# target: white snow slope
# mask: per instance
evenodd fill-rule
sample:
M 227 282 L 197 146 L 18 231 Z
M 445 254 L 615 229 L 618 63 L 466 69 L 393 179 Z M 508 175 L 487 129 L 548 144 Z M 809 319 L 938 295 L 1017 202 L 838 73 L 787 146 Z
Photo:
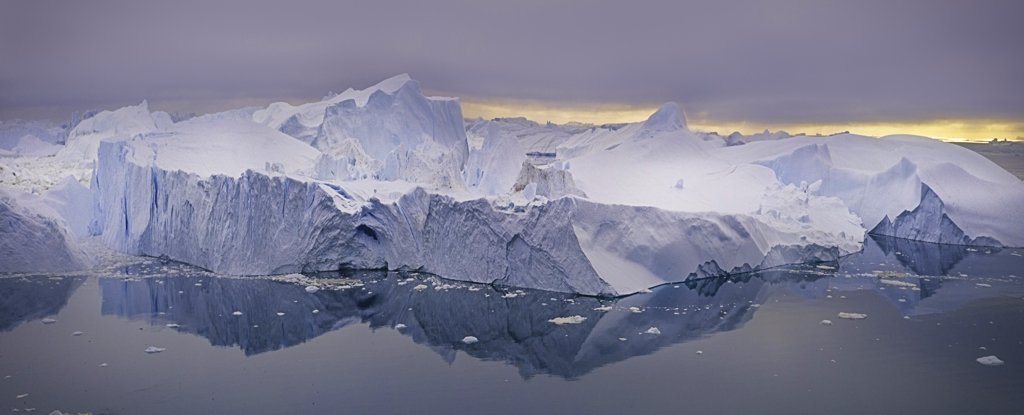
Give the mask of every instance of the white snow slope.
M 860 249 L 866 230 L 933 242 L 1024 246 L 1024 230 L 1009 210 L 1024 203 L 1024 183 L 969 150 L 924 138 L 838 135 L 827 138 L 795 137 L 727 143 L 716 135 L 691 133 L 678 106 L 669 102 L 643 123 L 598 126 L 537 124 L 523 119 L 502 119 L 464 124 L 457 99 L 424 97 L 417 82 L 402 74 L 362 91 L 350 90 L 319 102 L 296 106 L 280 103 L 255 111 L 239 110 L 173 123 L 143 105 L 101 114 L 76 126 L 57 159 L 96 160 L 95 171 L 80 172 L 76 178 L 91 177 L 92 206 L 83 209 L 91 218 L 88 232 L 116 249 L 133 254 L 164 256 L 223 273 L 248 275 L 358 268 L 417 269 L 454 279 L 596 295 L 623 295 L 664 283 L 806 261 L 829 261 Z M 81 228 L 82 216 L 65 219 L 69 228 Z M 79 199 L 65 182 L 62 200 Z M 34 172 L 32 162 L 17 167 Z

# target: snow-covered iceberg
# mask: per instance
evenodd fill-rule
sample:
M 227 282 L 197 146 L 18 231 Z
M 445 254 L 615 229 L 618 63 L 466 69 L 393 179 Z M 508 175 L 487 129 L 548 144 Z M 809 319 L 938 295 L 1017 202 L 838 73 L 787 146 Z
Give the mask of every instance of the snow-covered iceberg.
M 871 138 L 844 134 L 824 138 L 779 136 L 730 146 L 718 135 L 691 132 L 678 105 L 669 102 L 644 122 L 598 126 L 538 124 L 520 118 L 463 123 L 458 99 L 423 96 L 418 83 L 403 74 L 361 91 L 352 90 L 300 106 L 278 103 L 259 110 L 237 110 L 174 122 L 164 113 L 150 112 L 145 104 L 97 114 L 71 129 L 66 146 L 53 159 L 76 160 L 74 178 L 90 183 L 91 201 L 76 212 L 87 212 L 88 233 L 122 252 L 171 258 L 221 273 L 250 275 L 357 268 L 418 270 L 460 280 L 596 295 L 624 295 L 664 283 L 810 261 L 829 261 L 860 250 L 866 231 L 934 242 L 1024 246 L 1024 230 L 1007 209 L 1024 204 L 1024 184 L 987 160 L 960 147 L 916 137 Z M 81 230 L 83 219 L 80 214 L 64 221 Z M 17 168 L 42 172 L 36 161 Z M 36 181 L 53 188 L 57 179 Z

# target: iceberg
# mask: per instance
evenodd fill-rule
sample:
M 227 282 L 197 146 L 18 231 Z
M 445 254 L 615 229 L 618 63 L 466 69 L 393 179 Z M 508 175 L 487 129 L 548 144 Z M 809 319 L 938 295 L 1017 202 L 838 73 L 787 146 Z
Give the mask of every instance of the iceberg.
M 60 216 L 36 196 L 15 191 L 6 191 L 0 187 L 0 272 L 53 272 L 82 270 L 90 263 L 68 230 L 68 226 Z
M 921 137 L 892 136 L 879 139 L 844 133 L 823 138 L 765 132 L 755 139 L 729 141 L 715 135 L 690 131 L 679 105 L 668 102 L 642 123 L 544 125 L 520 118 L 464 122 L 458 99 L 424 96 L 418 82 L 403 74 L 361 91 L 351 90 L 303 105 L 276 103 L 262 109 L 240 109 L 173 122 L 165 112 L 150 112 L 146 103 L 96 114 L 72 127 L 51 171 L 26 157 L 0 158 L 25 172 L 37 171 L 55 227 L 70 253 L 77 238 L 94 238 L 123 253 L 169 258 L 228 275 L 260 275 L 356 269 L 382 269 L 427 272 L 455 280 L 601 296 L 623 296 L 663 284 L 808 262 L 831 262 L 862 249 L 865 233 L 949 244 L 1024 246 L 1024 223 L 1013 220 L 1013 207 L 1024 205 L 1024 183 L 972 151 Z

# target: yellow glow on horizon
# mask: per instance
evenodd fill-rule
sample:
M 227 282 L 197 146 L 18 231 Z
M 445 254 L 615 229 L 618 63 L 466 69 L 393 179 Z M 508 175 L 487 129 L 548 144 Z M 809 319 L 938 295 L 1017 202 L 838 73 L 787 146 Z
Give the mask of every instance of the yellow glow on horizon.
M 724 135 L 737 131 L 746 134 L 758 133 L 766 129 L 773 131 L 784 130 L 792 134 L 800 133 L 825 135 L 845 131 L 857 134 L 877 137 L 894 134 L 908 134 L 925 136 L 948 141 L 987 141 L 993 138 L 1016 140 L 1024 140 L 1024 120 L 992 119 L 944 119 L 909 121 L 854 122 L 848 123 L 811 123 L 779 124 L 739 122 L 687 118 L 688 125 L 693 130 L 717 132 Z M 595 124 L 637 122 L 644 120 L 658 108 L 620 105 L 570 105 L 560 106 L 528 101 L 514 102 L 492 102 L 461 99 L 463 114 L 468 118 L 524 117 L 537 122 L 551 122 L 561 124 L 572 122 Z

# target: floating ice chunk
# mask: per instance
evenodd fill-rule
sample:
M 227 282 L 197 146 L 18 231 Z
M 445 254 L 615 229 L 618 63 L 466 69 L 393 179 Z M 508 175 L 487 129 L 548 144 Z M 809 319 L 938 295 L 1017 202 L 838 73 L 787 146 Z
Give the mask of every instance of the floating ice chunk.
M 821 325 L 831 326 L 833 323 L 831 320 L 825 319 L 820 322 Z
M 916 284 L 911 283 L 907 282 L 889 279 L 880 279 L 880 283 L 900 287 L 904 287 L 911 288 L 916 287 Z
M 656 327 L 651 327 L 643 333 L 647 334 L 656 335 L 660 335 L 661 333 L 661 331 Z
M 80 331 L 76 331 L 72 333 L 72 336 L 80 336 L 84 334 L 84 332 Z
M 986 283 L 976 283 L 975 285 L 979 287 L 991 287 L 991 285 Z
M 283 316 L 286 314 L 283 312 L 277 312 L 276 315 L 279 316 Z
M 106 367 L 110 366 L 106 363 L 103 363 L 99 364 L 99 367 Z
M 320 288 L 316 286 L 310 285 L 305 287 L 305 291 L 308 293 L 316 293 Z
M 509 293 L 502 295 L 502 298 L 515 298 L 519 295 L 516 293 Z
M 999 366 L 1004 364 L 1004 361 L 1000 360 L 1000 359 L 993 355 L 981 357 L 976 359 L 977 362 L 983 365 L 990 366 Z
M 612 310 L 612 307 L 610 306 L 603 306 L 599 307 L 593 308 L 594 311 L 605 312 Z
M 148 346 L 144 351 L 144 352 L 149 354 L 158 353 L 162 352 L 166 350 L 165 348 L 153 346 Z
M 472 344 L 478 342 L 478 338 L 477 338 L 473 336 L 465 336 L 462 340 L 463 343 L 469 345 L 467 344 Z
M 22 399 L 27 397 L 30 395 L 27 393 L 23 394 L 20 394 L 16 396 L 16 399 Z
M 168 328 L 179 328 L 180 326 L 179 324 L 175 323 L 167 323 L 165 326 Z
M 703 353 L 703 351 L 701 350 L 697 350 L 696 353 L 698 355 L 702 355 Z
M 844 319 L 848 319 L 855 320 L 864 319 L 868 316 L 866 314 L 858 313 L 843 312 L 839 312 L 837 317 Z
M 580 324 L 588 318 L 577 315 L 572 315 L 574 316 L 559 317 L 548 320 L 550 322 L 557 325 L 574 324 Z
M 394 329 L 398 330 L 402 330 L 408 327 L 404 324 L 400 323 L 394 326 Z
M 52 318 L 44 318 L 40 321 L 44 324 L 52 324 L 57 322 L 57 320 Z
M 312 309 L 312 314 L 318 314 L 319 312 L 319 310 L 318 309 L 314 309 L 313 311 Z
M 422 291 L 427 289 L 429 287 L 423 284 L 420 284 L 416 286 L 413 289 L 417 291 Z
M 634 313 L 640 313 L 643 311 L 638 307 L 632 306 L 634 307 L 629 307 L 629 310 Z
M 621 337 L 619 337 L 618 340 L 621 341 L 627 341 L 627 338 Z
M 240 316 L 244 314 L 240 311 L 235 311 L 231 314 L 234 316 Z

